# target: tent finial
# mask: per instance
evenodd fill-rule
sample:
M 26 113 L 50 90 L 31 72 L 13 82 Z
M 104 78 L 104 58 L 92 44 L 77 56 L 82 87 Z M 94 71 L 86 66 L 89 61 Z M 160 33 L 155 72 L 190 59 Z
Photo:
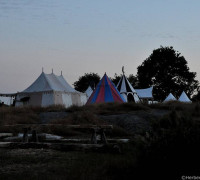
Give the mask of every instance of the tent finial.
M 53 73 L 53 67 L 52 69 L 52 75 Z
M 122 72 L 124 76 L 124 66 L 122 66 Z
M 61 77 L 62 75 L 62 69 L 61 71 Z
M 42 66 L 42 74 L 44 72 L 44 68 Z

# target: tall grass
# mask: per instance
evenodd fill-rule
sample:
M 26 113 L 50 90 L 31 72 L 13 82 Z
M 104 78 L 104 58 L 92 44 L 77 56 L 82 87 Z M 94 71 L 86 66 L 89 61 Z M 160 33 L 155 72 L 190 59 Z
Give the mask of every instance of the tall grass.
M 150 170 L 155 169 L 163 174 L 167 170 L 170 175 L 176 176 L 176 178 L 180 178 L 184 174 L 194 174 L 199 173 L 200 167 L 195 164 L 200 161 L 200 148 L 199 144 L 200 140 L 200 116 L 199 109 L 198 105 L 186 105 L 181 104 L 181 108 L 178 108 L 178 110 L 175 108 L 170 114 L 166 115 L 160 119 L 152 122 L 152 130 L 149 137 L 146 140 L 147 149 L 141 161 L 141 167 L 146 168 L 151 167 Z
M 73 119 L 73 120 L 74 124 L 77 119 L 78 119 L 78 123 L 83 123 L 81 122 L 83 119 L 83 122 L 88 121 L 88 123 L 94 123 L 96 118 L 93 114 L 115 114 L 126 113 L 132 111 L 143 110 L 148 111 L 149 109 L 150 108 L 141 104 L 127 103 L 101 103 L 103 104 L 99 104 L 80 106 L 72 106 L 66 109 L 65 107 L 60 105 L 45 107 L 0 107 L 0 125 L 3 124 L 11 124 L 30 123 L 28 124 L 34 123 L 38 123 L 39 119 L 37 114 L 44 112 L 65 112 L 75 113 L 74 115 L 73 113 L 73 118 L 71 116 L 68 120 L 68 122 L 70 118 Z M 93 122 L 89 122 L 91 118 Z M 90 116 L 91 117 L 87 119 L 87 115 L 88 117 Z
M 148 105 L 149 108 L 156 109 L 171 110 L 184 111 L 185 109 L 189 110 L 194 109 L 194 107 L 198 104 L 196 103 L 185 103 L 177 101 L 168 101 L 170 102 L 162 103 L 152 104 Z
M 173 103 L 149 105 L 141 105 L 129 103 L 125 104 L 109 104 L 104 104 L 92 105 L 80 107 L 74 106 L 66 109 L 58 108 L 58 111 L 68 111 L 70 115 L 63 119 L 58 119 L 51 122 L 55 124 L 94 124 L 105 123 L 98 118 L 98 114 L 107 114 L 126 113 L 139 110 L 148 111 L 159 109 L 169 110 L 169 114 L 156 119 L 150 119 L 152 129 L 145 133 L 135 134 L 130 136 L 127 134 L 131 139 L 130 143 L 120 145 L 122 152 L 121 154 L 106 153 L 106 154 L 101 153 L 59 152 L 52 152 L 52 154 L 41 154 L 44 152 L 36 153 L 37 155 L 33 156 L 29 154 L 21 153 L 19 158 L 16 154 L 13 156 L 4 153 L 0 153 L 0 161 L 3 167 L 9 167 L 14 164 L 15 168 L 19 167 L 19 164 L 23 164 L 23 171 L 8 172 L 14 177 L 17 174 L 18 179 L 23 179 L 23 174 L 30 175 L 32 179 L 37 178 L 39 179 L 52 177 L 52 179 L 129 179 L 148 179 L 152 178 L 157 179 L 181 179 L 181 175 L 199 175 L 200 147 L 199 148 L 200 136 L 200 104 L 194 104 Z M 5 121 L 14 118 L 18 122 L 18 117 L 28 116 L 23 119 L 37 121 L 37 114 L 46 111 L 54 111 L 53 107 L 41 109 L 27 108 L 17 109 L 19 108 L 10 108 L 0 109 L 1 124 L 6 124 Z M 52 126 L 51 128 L 42 127 L 41 131 L 46 132 L 69 136 L 73 135 L 80 137 L 84 136 L 82 131 L 71 132 L 63 126 L 56 127 Z M 125 129 L 116 128 L 113 133 L 122 137 L 126 135 Z M 23 159 L 26 163 L 20 163 Z M 4 174 L 4 178 L 10 176 Z M 111 136 L 112 134 L 107 133 Z
M 94 112 L 92 113 L 99 114 L 115 114 L 126 113 L 132 111 L 143 110 L 147 111 L 151 109 L 149 107 L 142 104 L 130 103 L 98 103 L 100 104 L 95 104 L 82 106 L 80 107 L 76 106 L 72 106 L 66 109 L 67 112 L 87 111 Z

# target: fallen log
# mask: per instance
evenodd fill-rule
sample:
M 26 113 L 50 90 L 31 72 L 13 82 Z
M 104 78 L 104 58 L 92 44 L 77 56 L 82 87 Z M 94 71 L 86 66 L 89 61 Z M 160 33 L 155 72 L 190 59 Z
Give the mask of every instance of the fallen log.
M 61 142 L 72 143 L 82 143 L 86 144 L 84 143 L 90 144 L 91 140 L 89 138 L 87 139 L 82 139 L 78 138 L 80 139 L 76 139 L 70 138 L 72 139 L 65 139 L 67 138 L 63 139 L 57 140 L 57 142 Z M 110 143 L 128 143 L 129 141 L 129 139 L 108 139 L 106 140 Z M 51 142 L 51 140 L 46 140 L 47 142 Z M 97 142 L 100 141 L 102 141 L 98 139 Z
M 40 133 L 39 135 L 38 133 L 36 138 L 36 134 L 32 139 L 33 134 L 26 134 L 26 135 L 29 140 L 28 142 L 49 141 L 55 141 L 60 140 L 64 137 L 60 136 L 59 136 L 51 134 L 44 133 Z M 19 133 L 18 136 L 8 137 L 7 137 L 3 139 L 2 140 L 2 141 L 7 142 L 19 142 L 21 141 L 26 142 L 28 141 L 24 141 L 24 135 L 23 133 Z M 35 139 L 37 138 L 37 140 Z
M 11 142 L 8 148 L 13 149 L 30 149 L 28 148 L 37 149 L 48 149 L 50 148 L 50 144 L 48 143 L 38 143 L 30 142 L 24 143 L 18 142 L 20 143 L 16 142 L 12 142 L 12 144 Z
M 106 129 L 113 129 L 113 125 L 87 125 L 89 124 L 83 125 L 73 125 L 57 124 L 15 124 L 13 125 L 2 125 L 5 127 L 14 127 L 29 128 L 29 127 L 34 128 L 43 126 L 47 127 L 45 126 L 49 127 L 47 126 L 60 126 L 68 128 L 83 129 L 91 129 L 95 128 Z
M 8 148 L 10 146 L 11 142 L 0 142 L 0 148 Z
M 119 153 L 121 152 L 120 147 L 116 144 L 76 144 L 58 143 L 35 143 L 31 142 L 26 143 L 16 142 L 4 142 L 0 143 L 0 148 L 15 149 L 30 149 L 28 148 L 37 149 L 50 149 L 62 151 L 72 151 L 97 152 L 104 152 Z
M 103 152 L 101 153 L 106 152 L 117 153 L 121 153 L 121 149 L 120 149 L 119 145 L 115 144 L 65 144 L 61 143 L 63 144 L 55 143 L 57 144 L 50 144 L 50 148 L 55 150 L 66 151 L 76 151 L 93 152 Z
M 13 136 L 13 133 L 0 133 L 0 138 L 10 137 Z

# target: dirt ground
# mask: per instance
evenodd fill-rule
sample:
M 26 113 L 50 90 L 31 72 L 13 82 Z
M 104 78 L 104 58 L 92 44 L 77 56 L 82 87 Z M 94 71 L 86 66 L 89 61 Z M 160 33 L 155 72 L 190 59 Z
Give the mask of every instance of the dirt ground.
M 127 155 L 123 154 L 96 153 L 76 152 L 65 152 L 48 149 L 33 149 L 0 149 L 0 172 L 1 180 L 8 179 L 21 179 L 19 180 L 28 179 L 62 179 L 89 179 L 87 180 L 94 179 L 116 179 L 116 174 L 112 172 L 118 169 L 120 164 L 121 169 L 117 174 L 120 174 L 126 177 L 122 172 L 127 166 L 131 166 L 129 160 L 127 161 Z M 132 157 L 128 159 L 134 159 Z

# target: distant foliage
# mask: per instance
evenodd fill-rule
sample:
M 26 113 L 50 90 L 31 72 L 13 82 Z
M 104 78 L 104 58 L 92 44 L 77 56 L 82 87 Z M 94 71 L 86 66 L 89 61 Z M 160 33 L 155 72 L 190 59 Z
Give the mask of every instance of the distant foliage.
M 138 80 L 138 86 L 141 88 L 146 88 L 153 85 L 154 87 L 154 92 L 153 92 L 155 100 L 164 100 L 169 93 L 173 93 L 176 97 L 179 97 L 182 91 L 185 91 L 187 95 L 191 96 L 197 89 L 199 84 L 197 80 L 195 80 L 196 74 L 195 72 L 190 72 L 189 69 L 187 62 L 183 56 L 177 51 L 174 50 L 173 47 L 162 47 L 161 45 L 161 47 L 153 51 L 153 53 L 137 68 L 138 70 L 137 74 Z
M 127 78 L 131 84 L 134 88 L 138 88 L 138 78 L 132 74 L 130 74 Z
M 118 75 L 116 72 L 114 75 L 114 78 L 111 78 L 110 76 L 111 81 L 115 84 L 116 87 L 119 82 L 122 76 L 122 74 Z
M 81 92 L 85 92 L 87 90 L 88 86 L 92 86 L 91 87 L 93 90 L 97 84 L 98 84 L 100 80 L 100 76 L 96 73 L 85 73 L 84 75 L 79 77 L 78 81 L 74 82 L 74 84 L 73 84 L 76 90 Z
M 192 99 L 193 102 L 199 102 L 200 100 L 200 96 L 199 87 L 198 89 L 198 93 L 193 96 Z

